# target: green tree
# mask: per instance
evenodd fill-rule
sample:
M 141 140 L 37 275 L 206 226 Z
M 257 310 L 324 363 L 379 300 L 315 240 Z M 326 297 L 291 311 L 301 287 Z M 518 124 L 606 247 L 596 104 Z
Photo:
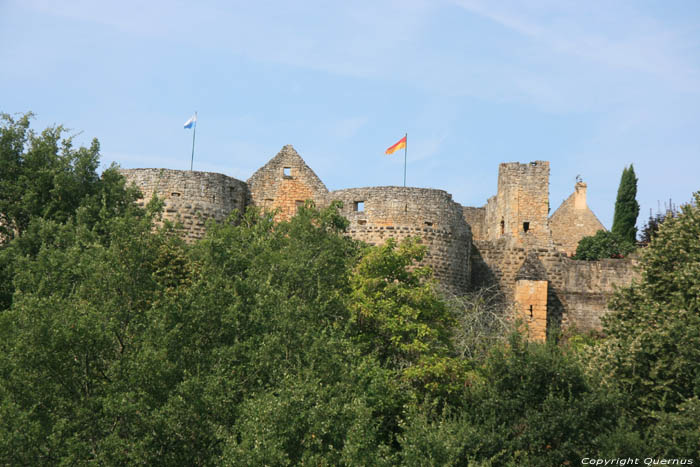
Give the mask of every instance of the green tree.
M 613 225 L 611 231 L 622 239 L 633 245 L 636 241 L 636 223 L 639 212 L 639 205 L 636 199 L 638 178 L 637 180 L 632 163 L 628 168 L 624 168 L 622 174 L 618 190 L 614 214 Z
M 608 395 L 598 390 L 594 381 L 589 380 L 577 360 L 555 344 L 526 343 L 519 335 L 513 335 L 507 345 L 496 346 L 482 364 L 469 373 L 461 403 L 440 410 L 429 404 L 419 405 L 409 410 L 400 436 L 402 461 L 406 465 L 574 465 L 589 452 L 596 452 L 597 448 L 615 427 L 618 415 L 615 394 Z
M 99 162 L 99 142 L 94 138 L 89 148 L 74 148 L 72 137 L 66 136 L 66 130 L 63 126 L 48 127 L 39 134 L 29 128 L 32 114 L 28 113 L 16 119 L 7 114 L 0 114 L 0 234 L 7 239 L 21 234 L 28 228 L 30 220 L 38 218 L 66 222 L 87 199 L 97 197 L 103 191 L 106 180 L 96 173 Z
M 667 218 L 677 217 L 679 211 L 670 199 L 669 203 L 666 207 L 665 212 L 658 212 L 653 216 L 650 209 L 649 217 L 640 234 L 640 243 L 646 246 L 650 244 L 652 239 L 657 235 L 659 228 Z
M 103 226 L 110 234 L 106 243 L 98 231 L 78 222 L 62 224 L 49 220 L 31 221 L 33 240 L 40 243 L 39 251 L 33 256 L 16 257 L 13 281 L 16 289 L 11 307 L 0 314 L 0 390 L 4 395 L 0 408 L 3 417 L 15 414 L 28 423 L 29 430 L 10 425 L 0 425 L 0 461 L 9 463 L 43 465 L 85 461 L 91 459 L 116 462 L 105 442 L 114 444 L 116 437 L 133 435 L 140 441 L 149 430 L 144 426 L 135 431 L 133 420 L 160 396 L 154 388 L 167 366 L 155 365 L 140 353 L 149 319 L 148 312 L 156 290 L 163 288 L 156 274 L 163 245 L 179 241 L 171 235 L 151 233 L 153 217 L 128 212 L 123 216 L 103 219 Z M 144 371 L 152 373 L 147 383 L 140 379 L 148 373 L 137 374 Z M 22 240 L 24 235 L 10 245 Z
M 453 318 L 434 289 L 434 284 L 428 280 L 433 272 L 427 267 L 410 267 L 423 258 L 426 248 L 415 239 L 407 239 L 398 244 L 394 239 L 388 239 L 385 244 L 368 250 L 356 268 L 351 278 L 352 292 L 350 299 L 351 318 L 357 337 L 379 355 L 382 360 L 399 362 L 399 366 L 415 361 L 422 355 L 437 353 L 445 354 L 449 346 L 449 328 L 453 323 Z
M 358 245 L 341 233 L 347 222 L 334 206 L 323 211 L 303 208 L 292 221 L 274 224 L 271 217 L 251 212 L 222 224 L 209 224 L 207 238 L 195 245 L 186 245 L 169 231 L 151 230 L 158 205 L 145 213 L 130 211 L 103 219 L 98 229 L 79 212 L 71 222 L 31 221 L 27 233 L 12 241 L 8 249 L 27 238 L 39 245 L 35 254 L 15 258 L 18 267 L 13 270 L 14 300 L 0 318 L 0 463 L 39 465 L 98 463 L 107 464 L 196 465 L 261 459 L 260 444 L 271 447 L 266 459 L 289 463 L 368 464 L 383 456 L 391 466 L 392 447 L 403 405 L 408 401 L 404 383 L 370 354 L 361 354 L 347 335 L 349 276 L 357 261 Z
M 6 114 L 0 114 L 0 310 L 9 307 L 14 290 L 13 279 L 19 258 L 37 255 L 50 232 L 59 233 L 58 225 L 74 222 L 79 222 L 84 229 L 95 230 L 99 241 L 106 241 L 108 236 L 107 225 L 112 217 L 121 215 L 129 211 L 136 216 L 139 210 L 133 203 L 140 195 L 137 189 L 125 187 L 125 182 L 114 165 L 100 175 L 96 172 L 99 162 L 99 143 L 95 138 L 89 148 L 74 148 L 71 137 L 65 137 L 66 130 L 61 126 L 47 128 L 39 134 L 29 128 L 32 114 L 28 113 L 16 119 Z
M 663 437 L 670 435 L 666 429 L 654 428 L 657 421 L 667 426 L 689 423 L 697 427 L 697 419 L 684 421 L 684 417 L 696 417 L 700 387 L 700 263 L 700 193 L 695 193 L 695 203 L 683 206 L 679 215 L 665 220 L 650 245 L 641 256 L 641 280 L 618 292 L 611 303 L 611 308 L 616 311 L 604 320 L 604 330 L 610 337 L 603 345 L 597 361 L 606 376 L 608 383 L 628 395 L 628 412 L 644 427 L 649 427 L 651 440 L 657 435 Z M 695 444 L 695 451 L 686 454 L 700 455 L 700 447 Z
M 603 230 L 599 230 L 594 236 L 585 237 L 580 240 L 575 254 L 573 258 L 580 260 L 594 261 L 606 258 L 622 258 L 635 250 L 635 246 L 615 233 Z

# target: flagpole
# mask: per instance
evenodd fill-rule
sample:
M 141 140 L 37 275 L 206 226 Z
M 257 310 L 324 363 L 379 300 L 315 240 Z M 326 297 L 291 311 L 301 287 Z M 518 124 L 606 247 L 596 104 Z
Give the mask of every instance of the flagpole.
M 405 151 L 404 168 L 404 187 L 406 187 L 406 169 L 407 151 L 407 132 L 405 135 L 405 139 L 406 139 L 404 147 Z
M 191 164 L 190 171 L 192 171 L 193 167 L 194 148 L 195 144 L 195 140 L 197 121 L 197 112 L 195 112 L 195 118 L 193 132 L 192 152 L 191 159 Z

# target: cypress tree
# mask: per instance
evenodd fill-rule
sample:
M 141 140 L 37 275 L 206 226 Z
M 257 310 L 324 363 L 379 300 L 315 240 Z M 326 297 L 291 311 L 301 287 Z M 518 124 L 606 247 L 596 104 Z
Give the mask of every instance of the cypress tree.
M 637 186 L 637 180 L 634 170 L 633 165 L 631 165 L 623 170 L 616 200 L 614 216 L 612 228 L 612 232 L 624 240 L 634 244 L 636 240 L 636 222 L 639 212 L 639 205 L 636 200 Z

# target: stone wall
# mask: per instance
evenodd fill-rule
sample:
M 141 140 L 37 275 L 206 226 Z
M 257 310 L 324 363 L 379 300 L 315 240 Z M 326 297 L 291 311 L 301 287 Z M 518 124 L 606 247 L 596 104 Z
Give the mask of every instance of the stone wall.
M 482 240 L 486 239 L 486 228 L 485 224 L 486 220 L 486 206 L 482 207 L 470 207 L 462 206 L 463 217 L 471 229 L 473 238 L 475 240 Z
M 370 187 L 334 191 L 329 194 L 329 200 L 339 200 L 343 202 L 342 212 L 350 221 L 348 232 L 351 237 L 372 244 L 380 244 L 390 237 L 399 240 L 408 237 L 420 237 L 428 249 L 424 263 L 431 266 L 437 280 L 454 293 L 463 293 L 469 288 L 471 241 L 471 232 L 462 215 L 462 207 L 453 201 L 451 195 L 441 190 L 400 187 Z
M 615 259 L 607 259 L 596 261 L 578 261 L 566 258 L 562 262 L 561 268 L 562 272 L 561 299 L 567 308 L 562 325 L 565 328 L 572 326 L 579 330 L 584 331 L 598 330 L 602 328 L 601 318 L 609 312 L 607 304 L 616 289 L 630 285 L 632 281 L 639 278 L 638 262 L 635 258 Z
M 247 182 L 249 189 L 251 204 L 270 210 L 278 210 L 275 220 L 286 220 L 294 216 L 299 205 L 303 205 L 306 200 L 312 200 L 319 206 L 323 206 L 327 201 L 328 190 L 315 173 L 307 165 L 291 145 L 285 145 L 282 150 L 249 178 Z
M 497 196 L 488 200 L 485 217 L 486 223 L 486 238 L 490 240 L 496 240 L 504 236 L 508 237 L 516 243 L 526 242 L 531 245 L 547 245 L 552 241 L 548 225 L 549 197 L 549 161 L 535 161 L 527 164 L 513 163 L 503 163 L 499 165 Z
M 184 236 L 189 242 L 203 237 L 205 232 L 205 224 L 208 219 L 224 220 L 234 209 L 244 211 L 248 195 L 246 183 L 223 174 L 204 172 L 146 168 L 144 169 L 121 169 L 120 173 L 126 178 L 127 184 L 135 184 L 145 197 L 138 201 L 140 205 L 145 205 L 155 193 L 164 202 L 163 219 L 181 223 Z
M 575 190 L 562 204 L 551 217 L 549 221 L 550 228 L 552 232 L 552 239 L 555 245 L 562 251 L 571 257 L 575 254 L 579 241 L 586 236 L 591 236 L 600 230 L 605 230 L 605 228 L 592 211 L 588 208 L 587 204 L 586 195 L 587 185 L 582 182 L 577 182 L 575 186 Z
M 548 283 L 547 298 L 547 321 L 550 326 L 560 326 L 564 329 L 573 327 L 582 331 L 601 329 L 601 317 L 609 312 L 607 305 L 616 288 L 628 286 L 638 275 L 635 259 L 609 259 L 591 262 L 572 260 L 563 253 L 554 248 L 531 248 L 514 246 L 505 238 L 495 242 L 485 241 L 476 241 L 473 251 L 472 282 L 475 287 L 496 286 L 511 300 L 515 300 L 515 289 L 519 273 L 528 255 L 534 254 L 545 269 L 545 279 Z

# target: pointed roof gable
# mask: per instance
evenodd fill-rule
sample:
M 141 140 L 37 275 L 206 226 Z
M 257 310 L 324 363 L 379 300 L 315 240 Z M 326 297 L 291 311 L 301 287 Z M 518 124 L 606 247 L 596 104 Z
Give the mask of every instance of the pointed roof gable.
M 247 181 L 250 202 L 254 205 L 270 210 L 279 210 L 276 219 L 280 220 L 289 219 L 296 213 L 298 206 L 306 200 L 311 200 L 318 206 L 325 205 L 328 191 L 325 185 L 294 149 L 291 145 L 285 145 L 280 152 L 254 173 Z
M 547 280 L 546 270 L 535 252 L 531 250 L 527 255 L 526 259 L 518 271 L 515 278 L 517 280 L 522 280 L 545 281 Z
M 603 225 L 587 204 L 586 197 L 587 184 L 578 181 L 575 186 L 575 190 L 559 207 L 549 218 L 549 224 L 552 235 L 552 239 L 557 247 L 569 255 L 573 255 L 580 240 L 586 236 L 592 236 L 599 230 L 606 230 Z
M 270 179 L 271 175 L 273 179 L 277 179 L 285 167 L 297 168 L 298 172 L 298 176 L 303 178 L 307 184 L 311 184 L 316 189 L 327 193 L 328 191 L 325 185 L 315 173 L 305 162 L 297 152 L 292 145 L 289 144 L 282 147 L 280 151 L 263 166 L 258 169 L 247 181 L 248 185 L 252 187 Z
M 592 210 L 587 205 L 586 195 L 587 185 L 582 182 L 577 182 L 574 191 L 559 207 L 550 217 L 550 222 L 553 221 L 557 222 L 559 219 L 568 218 L 563 222 L 570 222 L 570 217 L 576 216 L 578 223 L 584 222 L 597 230 L 604 229 L 604 227 Z

